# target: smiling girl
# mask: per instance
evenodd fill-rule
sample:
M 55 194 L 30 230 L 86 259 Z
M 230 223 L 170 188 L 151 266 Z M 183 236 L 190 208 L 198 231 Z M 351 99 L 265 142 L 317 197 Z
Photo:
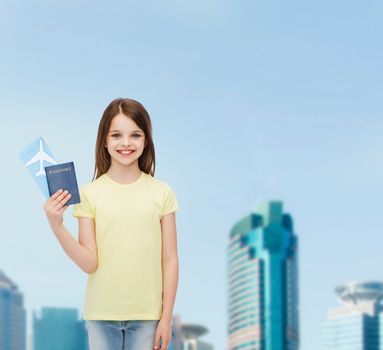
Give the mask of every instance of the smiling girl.
M 96 161 L 93 181 L 80 188 L 81 203 L 74 205 L 73 216 L 79 219 L 78 241 L 73 237 L 63 224 L 63 214 L 67 208 L 66 204 L 71 195 L 61 190 L 52 195 L 43 206 L 51 228 L 66 253 L 88 276 L 83 315 L 88 331 L 90 350 L 117 350 L 121 349 L 136 350 L 167 349 L 171 339 L 171 322 L 178 281 L 178 261 L 175 212 L 178 208 L 177 198 L 171 187 L 165 182 L 154 177 L 155 165 L 155 155 L 150 117 L 144 107 L 135 100 L 118 98 L 111 102 L 104 112 L 99 125 L 96 146 Z

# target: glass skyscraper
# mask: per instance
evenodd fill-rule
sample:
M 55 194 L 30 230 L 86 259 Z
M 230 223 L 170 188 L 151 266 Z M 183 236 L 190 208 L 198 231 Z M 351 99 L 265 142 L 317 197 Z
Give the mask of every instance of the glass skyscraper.
M 338 286 L 335 291 L 338 297 L 344 305 L 338 308 L 330 309 L 328 313 L 328 317 L 323 326 L 324 344 L 326 350 L 383 350 L 383 307 L 381 303 L 383 296 L 383 282 L 368 281 L 366 282 L 355 282 L 344 285 Z
M 34 350 L 84 350 L 88 349 L 87 334 L 84 321 L 82 320 L 78 320 L 77 310 L 70 308 L 42 308 L 41 317 L 39 317 L 34 313 L 33 318 Z
M 23 295 L 18 289 L 17 285 L 0 270 L 0 350 L 26 350 L 26 312 L 23 305 Z
M 231 231 L 228 246 L 228 317 L 228 350 L 299 350 L 299 328 L 297 238 L 293 229 L 293 221 L 289 214 L 283 213 L 282 202 L 276 201 L 269 201 L 261 205 L 253 212 L 243 218 L 235 224 Z

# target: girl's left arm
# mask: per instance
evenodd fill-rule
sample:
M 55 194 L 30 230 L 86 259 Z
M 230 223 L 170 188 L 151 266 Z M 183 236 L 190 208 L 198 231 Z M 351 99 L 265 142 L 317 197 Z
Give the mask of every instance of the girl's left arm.
M 160 321 L 158 325 L 154 348 L 159 345 L 159 339 L 162 338 L 162 344 L 161 349 L 167 349 L 171 339 L 171 323 L 178 282 L 178 270 L 179 272 L 178 261 L 177 242 L 176 225 L 175 212 L 162 216 L 161 220 L 162 242 L 162 259 L 163 281 L 163 292 L 162 313 Z

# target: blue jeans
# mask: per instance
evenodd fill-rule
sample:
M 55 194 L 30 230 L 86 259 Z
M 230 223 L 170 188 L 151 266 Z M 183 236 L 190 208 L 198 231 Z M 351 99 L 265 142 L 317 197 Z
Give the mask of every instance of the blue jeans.
M 152 350 L 153 348 L 155 335 L 159 320 L 140 320 L 118 321 L 90 320 L 86 320 L 86 327 L 88 331 L 89 346 L 89 350 Z

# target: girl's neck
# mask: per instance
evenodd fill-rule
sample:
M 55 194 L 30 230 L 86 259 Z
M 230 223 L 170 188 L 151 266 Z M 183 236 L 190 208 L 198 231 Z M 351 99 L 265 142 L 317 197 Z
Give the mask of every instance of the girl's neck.
M 141 170 L 139 167 L 137 162 L 134 163 L 128 166 L 115 166 L 112 164 L 109 169 L 108 168 L 107 174 L 111 179 L 122 184 L 127 184 L 135 182 L 140 176 L 141 174 Z

